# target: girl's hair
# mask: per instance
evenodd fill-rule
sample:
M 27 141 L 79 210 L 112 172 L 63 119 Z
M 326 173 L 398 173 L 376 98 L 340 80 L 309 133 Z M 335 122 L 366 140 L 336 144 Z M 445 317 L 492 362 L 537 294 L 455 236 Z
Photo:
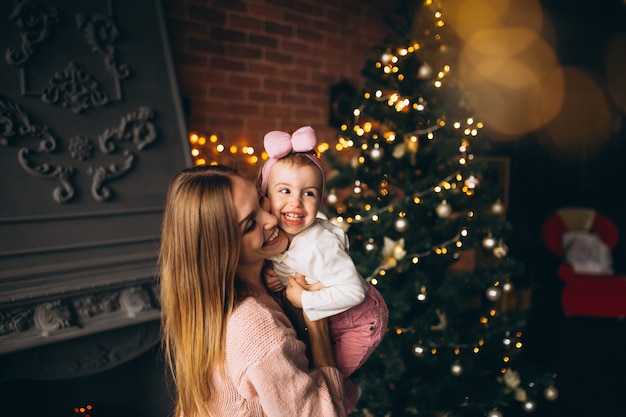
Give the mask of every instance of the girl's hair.
M 160 293 L 162 313 L 162 342 L 166 361 L 172 373 L 177 390 L 177 407 L 176 414 L 191 417 L 205 415 L 217 388 L 212 385 L 212 374 L 220 370 L 225 358 L 224 345 L 226 323 L 237 299 L 236 270 L 239 262 L 241 235 L 232 195 L 232 177 L 238 175 L 235 170 L 221 166 L 203 166 L 186 169 L 178 173 L 169 185 L 164 208 L 160 255 Z
M 320 201 L 323 197 L 326 179 L 326 175 L 320 159 L 315 151 L 309 152 L 291 152 L 284 156 L 276 159 L 276 162 L 284 162 L 291 166 L 301 167 L 302 166 L 310 166 L 315 168 L 319 171 L 321 180 L 321 188 L 319 197 Z M 258 171 L 257 180 L 257 188 L 267 196 L 267 182 L 268 178 L 263 178 L 263 169 Z M 271 171 L 271 167 L 266 173 L 267 177 L 269 177 Z M 265 179 L 265 187 L 262 185 Z M 314 162 L 313 158 L 318 161 L 319 162 Z

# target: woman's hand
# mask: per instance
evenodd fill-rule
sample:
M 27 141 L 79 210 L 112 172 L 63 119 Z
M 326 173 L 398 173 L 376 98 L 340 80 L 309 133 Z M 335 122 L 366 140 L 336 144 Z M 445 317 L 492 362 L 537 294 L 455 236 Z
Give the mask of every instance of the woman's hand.
M 302 308 L 301 296 L 308 286 L 305 280 L 303 275 L 296 273 L 295 276 L 288 276 L 289 282 L 286 288 L 286 296 L 289 301 L 293 306 L 298 308 Z
M 335 366 L 335 362 L 330 340 L 328 329 L 328 319 L 326 318 L 314 321 L 310 320 L 303 311 L 300 317 L 304 318 L 302 324 L 308 337 L 312 361 L 315 366 Z M 286 289 L 286 295 L 290 303 L 295 307 L 302 309 L 301 298 L 302 291 L 310 291 L 325 288 L 321 283 L 307 284 L 304 275 L 297 273 L 294 276 L 288 276 L 289 283 Z

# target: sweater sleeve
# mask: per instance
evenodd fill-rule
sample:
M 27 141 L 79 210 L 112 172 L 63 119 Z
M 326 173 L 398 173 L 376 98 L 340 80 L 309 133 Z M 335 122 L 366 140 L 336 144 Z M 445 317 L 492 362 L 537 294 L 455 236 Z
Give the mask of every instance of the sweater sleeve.
M 316 291 L 303 291 L 301 299 L 303 310 L 312 321 L 338 314 L 363 302 L 366 290 L 364 280 L 358 272 L 353 261 L 339 240 L 334 237 L 330 238 L 325 235 L 325 238 L 316 242 L 315 246 L 309 248 L 309 253 L 300 257 L 303 267 L 299 272 L 303 273 L 307 278 L 321 282 L 326 288 Z
M 234 314 L 229 322 L 226 348 L 227 356 L 228 372 L 238 391 L 247 401 L 260 404 L 264 414 L 269 417 L 314 416 L 342 417 L 346 415 L 343 403 L 343 380 L 339 371 L 332 367 L 325 367 L 310 369 L 303 342 L 297 339 L 295 331 L 282 311 L 265 308 L 253 301 L 256 308 L 245 306 Z

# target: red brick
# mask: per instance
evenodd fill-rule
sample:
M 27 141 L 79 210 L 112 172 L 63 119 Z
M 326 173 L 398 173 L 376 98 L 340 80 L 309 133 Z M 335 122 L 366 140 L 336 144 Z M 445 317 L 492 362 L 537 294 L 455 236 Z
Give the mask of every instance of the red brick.
M 194 5 L 190 5 L 187 11 L 188 15 L 191 19 L 198 20 L 214 24 L 222 24 L 226 22 L 226 15 L 224 12 L 216 10 L 212 8 L 203 7 Z
M 244 123 L 245 119 L 245 115 L 238 116 L 226 115 L 216 116 L 208 117 L 210 124 L 211 128 L 217 130 L 226 129 L 230 128 L 234 126 L 240 126 Z M 228 138 L 221 139 L 226 142 Z
M 266 0 L 267 3 L 272 5 L 277 6 L 280 8 L 288 9 L 292 7 L 293 7 L 294 1 L 292 0 Z
M 312 30 L 301 28 L 296 29 L 296 37 L 304 41 L 313 42 L 324 42 L 324 37 L 321 32 L 316 30 Z
M 269 119 L 265 118 L 258 119 L 254 118 L 249 121 L 248 126 L 252 131 L 262 132 L 259 142 L 262 145 L 259 147 L 255 147 L 259 153 L 263 151 L 262 142 L 262 138 L 268 131 L 276 130 L 280 128 L 277 121 L 273 119 Z
M 292 80 L 272 79 L 266 79 L 264 83 L 264 87 L 269 90 L 273 90 L 282 93 L 293 91 L 293 87 Z
M 278 38 L 272 37 L 256 34 L 251 33 L 249 36 L 249 43 L 252 45 L 264 46 L 268 47 L 272 47 L 274 48 L 278 46 Z
M 293 61 L 293 57 L 291 54 L 281 53 L 273 51 L 266 51 L 265 56 L 267 61 L 282 64 L 291 64 Z
M 249 63 L 249 72 L 256 75 L 264 75 L 273 76 L 276 74 L 277 68 L 275 64 L 270 64 L 259 62 L 253 62 Z
M 293 5 L 294 9 L 305 14 L 309 16 L 319 16 L 319 17 L 323 16 L 323 8 L 318 5 L 314 3 L 300 2 L 294 2 Z
M 312 69 L 304 69 L 300 67 L 295 68 L 291 67 L 280 67 L 279 72 L 280 76 L 286 79 L 298 80 L 303 81 L 309 81 L 313 78 L 311 78 Z
M 194 100 L 191 105 L 194 112 L 202 114 L 213 114 L 220 111 L 221 108 L 223 108 L 223 102 L 215 101 Z
M 226 59 L 222 57 L 215 57 L 211 59 L 211 67 L 216 68 L 227 70 L 236 71 L 245 71 L 246 67 L 245 62 L 236 60 Z
M 270 92 L 252 91 L 248 91 L 248 99 L 255 102 L 260 103 L 278 103 L 279 99 L 279 92 Z
M 323 113 L 321 108 L 301 108 L 295 107 L 295 115 L 297 119 L 302 119 L 304 123 L 311 124 L 313 120 L 321 120 Z
M 284 19 L 299 27 L 309 27 L 312 25 L 312 21 L 309 15 L 304 15 L 301 13 L 294 13 L 290 11 L 286 11 L 284 15 Z
M 187 41 L 187 46 L 190 51 L 200 52 L 209 54 L 224 55 L 226 54 L 226 49 L 224 44 L 215 42 L 210 40 L 200 39 L 194 36 L 195 37 L 190 37 Z
M 226 29 L 219 27 L 215 27 L 211 29 L 211 37 L 216 40 L 220 41 L 231 42 L 244 42 L 246 39 L 246 34 L 243 32 L 234 30 Z
M 191 34 L 191 33 L 198 34 L 206 34 L 206 25 L 201 23 L 195 22 L 190 21 L 186 19 L 169 19 L 167 24 L 170 35 L 174 33 Z
M 322 96 L 318 97 L 313 97 L 311 100 L 311 105 L 327 109 L 327 108 L 329 104 L 329 93 L 327 93 Z
M 247 75 L 236 73 L 238 74 L 229 74 L 228 80 L 227 80 L 230 84 L 235 85 L 258 89 L 261 85 L 260 77 L 255 76 Z
M 261 30 L 263 24 L 262 20 L 255 17 L 251 16 L 236 14 L 231 14 L 229 17 L 229 24 L 231 28 L 237 28 L 246 31 L 257 30 L 255 31 Z
M 285 40 L 281 43 L 283 44 L 282 49 L 285 52 L 305 54 L 309 52 L 310 49 L 308 43 L 301 40 Z
M 318 84 L 296 83 L 295 86 L 295 90 L 301 93 L 309 93 L 314 94 L 319 93 L 322 91 L 322 87 Z
M 266 32 L 283 36 L 292 37 L 294 31 L 292 25 L 281 24 L 269 21 L 265 23 L 265 28 Z
M 211 97 L 223 99 L 228 100 L 243 100 L 245 97 L 244 91 L 240 89 L 226 86 L 224 87 L 211 87 Z
M 312 74 L 311 81 L 312 81 L 319 84 L 325 85 L 329 85 L 334 84 L 337 80 L 335 75 L 333 74 L 327 73 L 323 73 L 318 71 L 314 71 Z
M 281 94 L 281 102 L 285 104 L 294 105 L 300 105 L 306 102 L 306 98 L 302 97 L 302 95 L 288 94 Z
M 250 5 L 250 9 L 249 13 L 254 16 L 271 19 L 277 19 L 277 8 L 273 6 L 269 6 L 264 4 L 259 4 L 255 3 Z
M 249 9 L 246 1 L 238 0 L 214 0 L 214 7 L 222 9 L 237 11 L 241 12 L 245 12 Z
M 228 53 L 230 57 L 237 58 L 244 58 L 257 59 L 261 58 L 262 54 L 261 50 L 257 48 L 245 47 L 246 46 L 229 45 L 228 49 Z
M 308 68 L 319 68 L 320 64 L 325 63 L 325 60 L 320 59 L 319 55 L 311 54 L 305 56 L 299 56 L 295 58 L 294 62 L 295 66 L 299 67 Z M 341 66 L 342 64 L 333 60 L 332 67 L 336 68 Z
M 260 114 L 260 110 L 259 106 L 255 104 L 250 104 L 232 103 L 227 105 L 226 106 L 226 110 L 231 114 L 236 114 L 241 115 L 245 117 L 255 116 Z
M 270 117 L 287 117 L 291 116 L 292 112 L 291 108 L 287 106 L 264 106 L 262 113 L 263 116 Z

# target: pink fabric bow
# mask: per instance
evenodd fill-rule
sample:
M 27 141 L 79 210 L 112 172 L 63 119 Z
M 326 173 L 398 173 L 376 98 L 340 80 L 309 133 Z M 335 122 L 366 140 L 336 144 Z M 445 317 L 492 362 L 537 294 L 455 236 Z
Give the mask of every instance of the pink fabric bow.
M 264 144 L 265 150 L 270 158 L 278 159 L 292 152 L 307 152 L 313 150 L 316 144 L 316 138 L 314 130 L 309 126 L 305 126 L 298 129 L 291 135 L 285 132 L 279 131 L 272 131 L 267 133 L 264 138 Z
M 261 181 L 260 185 L 262 193 L 266 195 L 268 179 L 272 166 L 281 158 L 286 156 L 292 152 L 302 153 L 312 161 L 320 170 L 322 174 L 322 187 L 320 194 L 320 200 L 324 192 L 325 184 L 325 171 L 316 157 L 308 152 L 315 149 L 317 139 L 314 130 L 309 126 L 305 126 L 298 129 L 292 134 L 281 131 L 270 131 L 264 137 L 264 144 L 265 150 L 269 157 L 262 169 L 261 174 Z

